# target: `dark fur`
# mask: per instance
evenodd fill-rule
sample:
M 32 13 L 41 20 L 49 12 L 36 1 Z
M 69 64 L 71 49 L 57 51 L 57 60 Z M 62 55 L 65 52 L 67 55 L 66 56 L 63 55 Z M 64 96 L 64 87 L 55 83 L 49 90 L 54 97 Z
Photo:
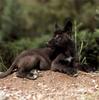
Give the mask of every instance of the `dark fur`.
M 52 46 L 57 48 L 58 47 L 60 49 L 62 49 L 61 52 L 52 63 L 51 66 L 51 70 L 56 71 L 57 71 L 73 75 L 73 74 L 77 73 L 77 67 L 75 65 L 75 46 L 74 41 L 73 41 L 71 36 L 72 34 L 72 24 L 71 20 L 66 20 L 65 24 L 63 28 L 64 29 L 59 28 L 58 24 L 57 26 L 56 24 L 56 30 L 53 37 L 49 43 L 50 45 L 54 45 Z M 68 60 L 69 59 L 71 60 Z
M 7 76 L 15 71 L 17 71 L 17 74 L 15 74 L 19 77 L 23 78 L 34 79 L 34 77 L 30 75 L 31 70 L 35 69 L 42 70 L 46 70 L 50 69 L 51 63 L 51 61 L 62 51 L 58 50 L 56 49 L 58 48 L 51 48 L 51 46 L 49 46 L 44 48 L 34 49 L 28 50 L 23 52 L 17 57 L 16 58 L 10 67 L 7 71 L 1 74 L 0 73 L 0 78 L 3 78 Z
M 31 79 L 34 79 L 32 70 L 36 69 L 41 70 L 46 70 L 50 69 L 55 71 L 57 70 L 61 72 L 68 73 L 70 72 L 72 74 L 74 71 L 75 73 L 73 64 L 74 60 L 69 61 L 71 62 L 65 61 L 68 57 L 74 57 L 75 55 L 74 43 L 71 38 L 72 24 L 70 20 L 68 20 L 65 24 L 64 28 L 62 29 L 60 29 L 56 24 L 55 29 L 55 30 L 53 38 L 48 42 L 48 46 L 44 48 L 34 49 L 28 50 L 23 52 L 17 57 L 16 58 L 10 67 L 7 71 L 1 74 L 0 73 L 0 78 L 3 78 L 7 76 L 12 73 L 14 72 L 12 71 L 17 71 L 17 76 L 19 77 Z M 61 62 L 65 62 L 64 64 Z M 52 65 L 51 63 L 52 61 Z
M 59 43 L 56 41 L 61 41 L 56 38 L 54 42 L 53 40 L 53 38 L 50 42 L 49 40 L 48 46 L 44 48 L 34 49 L 29 50 L 25 51 L 24 51 L 18 56 L 16 58 L 10 67 L 7 71 L 1 74 L 0 73 L 0 78 L 3 78 L 7 76 L 15 71 L 17 71 L 17 74 L 15 74 L 19 77 L 31 79 L 35 79 L 34 78 L 31 74 L 32 74 L 31 71 L 32 70 L 36 69 L 41 70 L 46 70 L 50 69 L 51 63 L 51 61 L 55 59 L 57 55 L 61 53 L 62 52 L 64 52 L 64 45 L 68 40 L 67 41 L 65 37 L 63 40 L 65 40 L 61 42 L 57 45 L 56 45 L 53 44 L 55 43 L 56 44 L 56 42 Z M 50 43 L 52 40 L 53 42 L 53 43 Z

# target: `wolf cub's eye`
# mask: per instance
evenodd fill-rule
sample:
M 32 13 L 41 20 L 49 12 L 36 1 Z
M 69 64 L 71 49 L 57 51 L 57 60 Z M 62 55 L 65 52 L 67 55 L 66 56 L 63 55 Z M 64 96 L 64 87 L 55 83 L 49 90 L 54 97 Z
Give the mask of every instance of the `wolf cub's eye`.
M 59 37 L 58 40 L 61 41 L 62 39 L 62 37 Z
M 57 35 L 56 34 L 55 39 L 58 39 L 59 37 L 59 35 Z

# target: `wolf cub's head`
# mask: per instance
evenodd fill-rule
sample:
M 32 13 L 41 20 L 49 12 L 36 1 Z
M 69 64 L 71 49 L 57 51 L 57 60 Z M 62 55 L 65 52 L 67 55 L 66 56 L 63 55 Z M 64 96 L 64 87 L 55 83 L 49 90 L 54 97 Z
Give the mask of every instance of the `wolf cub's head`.
M 63 28 L 60 28 L 58 24 L 55 24 L 55 29 L 54 34 L 51 40 L 48 42 L 49 46 L 63 48 L 65 48 L 67 44 L 69 44 L 71 41 L 72 25 L 72 23 L 70 19 L 67 19 L 65 22 L 65 24 Z

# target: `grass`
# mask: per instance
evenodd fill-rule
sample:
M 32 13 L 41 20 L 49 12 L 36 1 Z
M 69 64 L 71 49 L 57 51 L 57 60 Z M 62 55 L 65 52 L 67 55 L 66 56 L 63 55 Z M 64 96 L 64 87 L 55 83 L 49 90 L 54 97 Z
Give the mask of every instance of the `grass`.
M 2 57 L 0 55 L 0 71 L 8 70 L 7 69 L 7 68 L 4 63 Z

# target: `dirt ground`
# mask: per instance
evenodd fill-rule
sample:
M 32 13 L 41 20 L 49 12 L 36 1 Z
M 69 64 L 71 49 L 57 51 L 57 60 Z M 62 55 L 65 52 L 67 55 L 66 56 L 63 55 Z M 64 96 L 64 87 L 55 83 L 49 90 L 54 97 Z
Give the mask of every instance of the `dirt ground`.
M 65 74 L 64 74 L 57 72 L 48 71 L 44 71 L 43 73 L 42 71 L 42 77 L 40 77 L 36 80 L 30 80 L 26 79 L 18 78 L 15 76 L 15 72 L 14 74 L 7 77 L 3 79 L 0 79 L 0 100 L 99 100 L 99 73 L 88 73 L 88 74 L 83 72 L 79 72 L 79 73 L 78 77 L 71 77 Z

